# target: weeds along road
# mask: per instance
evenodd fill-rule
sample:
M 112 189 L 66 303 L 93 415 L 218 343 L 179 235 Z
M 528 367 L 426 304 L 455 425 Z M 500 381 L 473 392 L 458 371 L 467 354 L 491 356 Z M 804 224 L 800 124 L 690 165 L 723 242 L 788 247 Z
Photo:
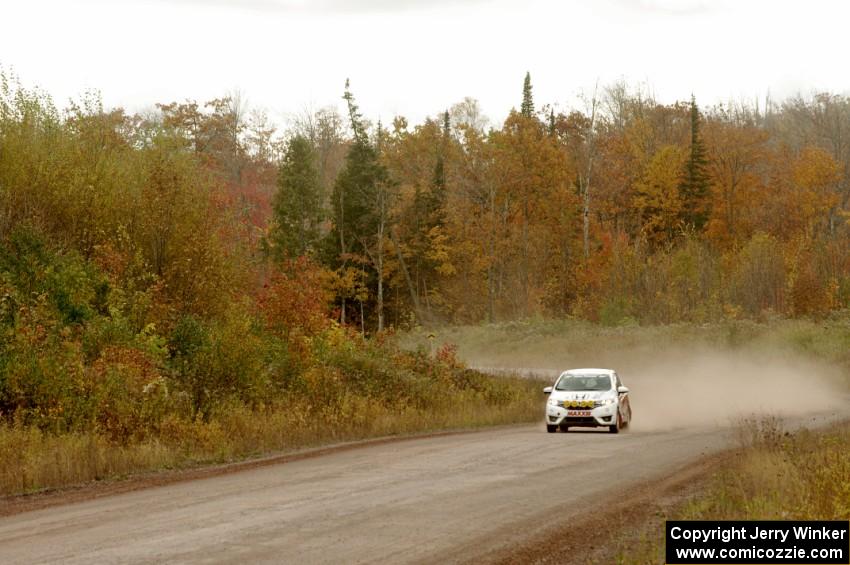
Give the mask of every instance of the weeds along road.
M 67 563 L 258 563 L 397 563 L 416 562 L 435 563 L 465 561 L 516 545 L 553 521 L 585 516 L 607 498 L 629 495 L 641 482 L 672 473 L 687 463 L 731 444 L 733 435 L 728 428 L 702 427 L 610 434 L 603 431 L 547 434 L 540 424 L 394 442 L 341 451 L 309 459 L 59 506 L 0 518 L 0 562 L 5 564 L 58 562 Z

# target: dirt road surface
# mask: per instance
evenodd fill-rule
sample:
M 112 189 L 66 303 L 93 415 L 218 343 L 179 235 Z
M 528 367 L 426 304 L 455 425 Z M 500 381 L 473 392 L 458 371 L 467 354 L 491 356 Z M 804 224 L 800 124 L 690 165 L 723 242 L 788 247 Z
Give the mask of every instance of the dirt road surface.
M 465 560 L 515 542 L 553 518 L 585 514 L 600 496 L 673 470 L 698 456 L 726 446 L 729 433 L 718 429 L 698 429 L 613 435 L 594 431 L 549 435 L 539 425 L 407 441 L 347 451 L 316 458 L 37 511 L 0 519 L 0 562 L 9 563 L 264 562 L 432 562 Z
M 718 452 L 733 441 L 730 429 L 711 426 L 632 432 L 615 435 L 600 431 L 547 434 L 539 424 L 366 446 L 293 462 L 54 507 L 0 518 L 0 562 L 5 564 L 32 563 L 416 563 L 462 562 L 508 550 L 555 521 L 580 520 L 605 500 L 634 492 L 641 483 L 671 473 L 704 455 Z

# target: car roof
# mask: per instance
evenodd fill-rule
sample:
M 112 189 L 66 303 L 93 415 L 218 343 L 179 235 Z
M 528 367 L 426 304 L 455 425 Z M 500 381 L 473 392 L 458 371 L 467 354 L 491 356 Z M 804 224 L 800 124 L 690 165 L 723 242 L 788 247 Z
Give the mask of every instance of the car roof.
M 563 372 L 566 374 L 575 375 L 597 375 L 604 374 L 611 375 L 615 373 L 615 371 L 611 369 L 591 368 L 583 368 L 579 369 L 571 369 Z

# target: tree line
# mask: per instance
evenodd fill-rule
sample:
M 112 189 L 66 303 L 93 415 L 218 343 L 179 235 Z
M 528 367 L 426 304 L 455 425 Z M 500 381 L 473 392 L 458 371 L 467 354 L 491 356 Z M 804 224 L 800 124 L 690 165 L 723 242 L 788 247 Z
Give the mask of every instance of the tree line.
M 558 111 L 552 106 L 535 107 L 531 77 L 526 75 L 519 104 L 500 127 L 489 127 L 476 101 L 470 98 L 412 127 L 402 116 L 389 125 L 369 125 L 360 114 L 346 83 L 347 121 L 329 109 L 304 118 L 287 134 L 266 239 L 266 250 L 276 261 L 306 255 L 327 270 L 339 320 L 370 331 L 413 324 L 489 322 L 535 316 L 571 316 L 608 323 L 706 321 L 731 317 L 818 316 L 846 307 L 850 298 L 847 226 L 850 99 L 828 93 L 760 104 L 730 104 L 701 108 L 695 99 L 661 105 L 644 92 L 620 82 L 598 90 L 585 100 L 586 108 Z
M 238 300 L 256 300 L 277 277 L 309 272 L 327 300 L 327 316 L 366 334 L 421 324 L 490 322 L 536 316 L 570 316 L 609 323 L 707 321 L 729 317 L 818 316 L 846 307 L 850 296 L 847 226 L 850 98 L 827 93 L 759 104 L 698 105 L 695 99 L 663 105 L 642 90 L 620 82 L 595 90 L 578 109 L 535 104 L 531 77 L 526 75 L 517 97 L 518 105 L 500 125 L 492 125 L 471 97 L 413 126 L 401 115 L 386 125 L 363 117 L 347 80 L 343 93 L 344 111 L 331 107 L 298 115 L 287 130 L 279 133 L 262 112 L 248 111 L 238 95 L 210 101 L 161 104 L 145 115 L 104 108 L 97 96 L 86 96 L 60 111 L 46 94 L 23 88 L 5 75 L 1 86 L 0 235 L 5 238 L 25 225 L 61 249 L 71 249 L 98 266 L 142 322 L 157 321 L 162 327 L 185 315 L 214 320 Z
M 450 346 L 433 352 L 400 350 L 391 339 L 367 339 L 381 322 L 378 296 L 389 296 L 390 251 L 407 253 L 394 246 L 397 185 L 383 162 L 385 148 L 374 143 L 350 93 L 347 98 L 352 130 L 334 112 L 320 112 L 301 125 L 310 136 L 279 138 L 263 113 L 249 112 L 237 95 L 211 101 L 159 104 L 154 111 L 136 114 L 105 108 L 97 95 L 85 95 L 61 110 L 45 92 L 23 86 L 0 72 L 0 433 L 6 453 L 22 454 L 0 471 L 5 489 L 13 472 L 21 491 L 44 484 L 29 471 L 39 468 L 70 482 L 80 460 L 93 462 L 85 479 L 160 465 L 135 454 L 156 451 L 170 464 L 288 447 L 310 442 L 527 418 L 536 411 L 537 393 L 523 380 L 497 382 L 458 363 Z

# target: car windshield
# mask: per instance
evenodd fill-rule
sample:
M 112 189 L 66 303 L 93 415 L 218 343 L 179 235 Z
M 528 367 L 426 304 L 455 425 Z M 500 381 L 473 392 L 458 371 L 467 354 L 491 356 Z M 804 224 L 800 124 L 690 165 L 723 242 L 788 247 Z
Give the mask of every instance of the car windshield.
M 556 390 L 563 391 L 603 391 L 611 389 L 611 377 L 608 375 L 579 375 L 563 374 L 560 378 L 556 386 Z

